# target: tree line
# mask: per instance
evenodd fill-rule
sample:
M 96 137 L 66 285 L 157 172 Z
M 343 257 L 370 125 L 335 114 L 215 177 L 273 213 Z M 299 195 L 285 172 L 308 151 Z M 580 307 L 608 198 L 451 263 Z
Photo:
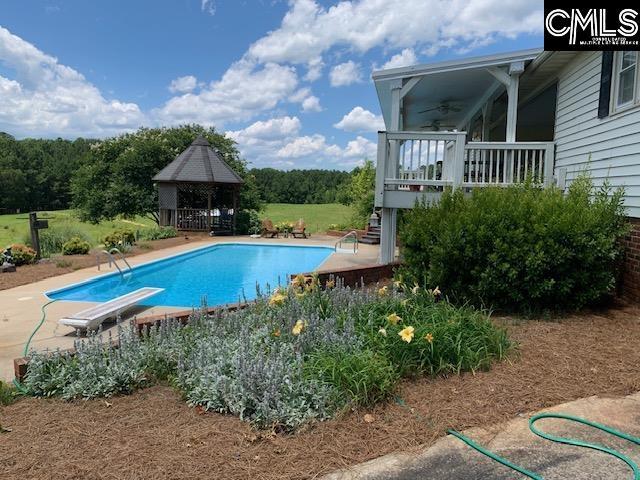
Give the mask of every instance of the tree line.
M 300 170 L 280 171 L 272 168 L 248 169 L 247 164 L 241 157 L 234 141 L 217 132 L 213 127 L 208 128 L 197 125 L 185 125 L 171 128 L 142 128 L 137 131 L 102 140 L 83 139 L 69 140 L 30 139 L 18 140 L 8 134 L 0 132 L 0 213 L 52 210 L 76 208 L 82 220 L 97 222 L 118 216 L 153 215 L 157 212 L 157 192 L 151 178 L 191 144 L 196 136 L 203 135 L 245 182 L 241 191 L 240 209 L 260 210 L 264 203 L 334 203 L 355 204 L 363 219 L 369 208 L 369 197 L 362 192 L 372 184 L 373 167 L 370 163 L 351 172 L 332 170 Z M 368 205 L 356 205 L 364 200 Z
M 257 169 L 253 168 L 249 173 L 254 177 L 262 199 L 266 203 L 322 204 L 327 203 L 335 203 L 339 201 L 340 192 L 351 179 L 351 174 L 345 171 L 313 169 L 309 170 L 302 170 L 296 169 L 287 171 L 283 171 L 272 168 L 265 168 Z
M 58 139 L 27 139 L 18 141 L 10 135 L 0 132 L 0 213 L 8 213 L 20 211 L 68 209 L 72 201 L 71 186 L 71 179 L 80 167 L 90 161 L 89 154 L 93 140 L 80 138 L 73 141 Z

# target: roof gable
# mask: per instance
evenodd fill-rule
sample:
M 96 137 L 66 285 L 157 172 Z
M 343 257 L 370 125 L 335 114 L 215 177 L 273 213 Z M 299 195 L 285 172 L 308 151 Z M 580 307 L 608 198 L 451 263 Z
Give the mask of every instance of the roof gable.
M 242 179 L 222 158 L 210 145 L 204 137 L 200 136 L 193 141 L 191 145 L 174 160 L 153 177 L 153 181 L 158 182 L 208 183 L 225 184 L 240 184 L 244 183 Z

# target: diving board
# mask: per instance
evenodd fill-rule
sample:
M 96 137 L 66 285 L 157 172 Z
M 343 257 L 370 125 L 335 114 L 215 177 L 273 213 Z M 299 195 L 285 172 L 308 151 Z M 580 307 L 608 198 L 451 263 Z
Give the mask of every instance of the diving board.
M 116 317 L 124 311 L 138 304 L 146 299 L 164 291 L 163 288 L 144 287 L 109 301 L 82 311 L 74 315 L 60 319 L 58 323 L 62 325 L 70 326 L 79 329 L 94 330 L 107 318 Z

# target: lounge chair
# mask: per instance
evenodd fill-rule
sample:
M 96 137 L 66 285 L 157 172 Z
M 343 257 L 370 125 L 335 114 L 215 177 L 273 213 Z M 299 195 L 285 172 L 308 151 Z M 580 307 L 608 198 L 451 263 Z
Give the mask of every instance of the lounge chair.
M 295 224 L 291 233 L 295 239 L 298 235 L 302 238 L 307 238 L 306 230 L 306 226 L 304 221 L 301 217 Z
M 278 238 L 278 231 L 273 225 L 272 221 L 269 219 L 264 219 L 262 222 L 262 236 L 270 238 Z

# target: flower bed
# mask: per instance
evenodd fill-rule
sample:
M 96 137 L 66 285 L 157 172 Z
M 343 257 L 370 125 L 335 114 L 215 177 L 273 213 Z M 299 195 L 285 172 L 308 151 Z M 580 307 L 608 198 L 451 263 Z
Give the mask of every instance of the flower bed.
M 276 290 L 245 309 L 211 315 L 197 315 L 186 325 L 168 320 L 138 336 L 133 328 L 121 326 L 118 331 L 119 348 L 111 347 L 112 338 L 93 337 L 78 342 L 76 354 L 32 355 L 25 384 L 30 394 L 38 396 L 58 395 L 67 398 L 89 398 L 130 392 L 161 379 L 169 379 L 183 394 L 189 404 L 208 410 L 237 415 L 259 427 L 274 427 L 290 430 L 311 419 L 326 419 L 347 406 L 374 404 L 392 394 L 400 378 L 451 373 L 488 368 L 493 360 L 502 358 L 510 347 L 505 331 L 495 326 L 486 315 L 472 309 L 455 307 L 440 298 L 439 292 L 397 284 L 389 287 L 353 290 L 327 281 L 323 286 L 314 278 L 297 277 L 289 288 Z

